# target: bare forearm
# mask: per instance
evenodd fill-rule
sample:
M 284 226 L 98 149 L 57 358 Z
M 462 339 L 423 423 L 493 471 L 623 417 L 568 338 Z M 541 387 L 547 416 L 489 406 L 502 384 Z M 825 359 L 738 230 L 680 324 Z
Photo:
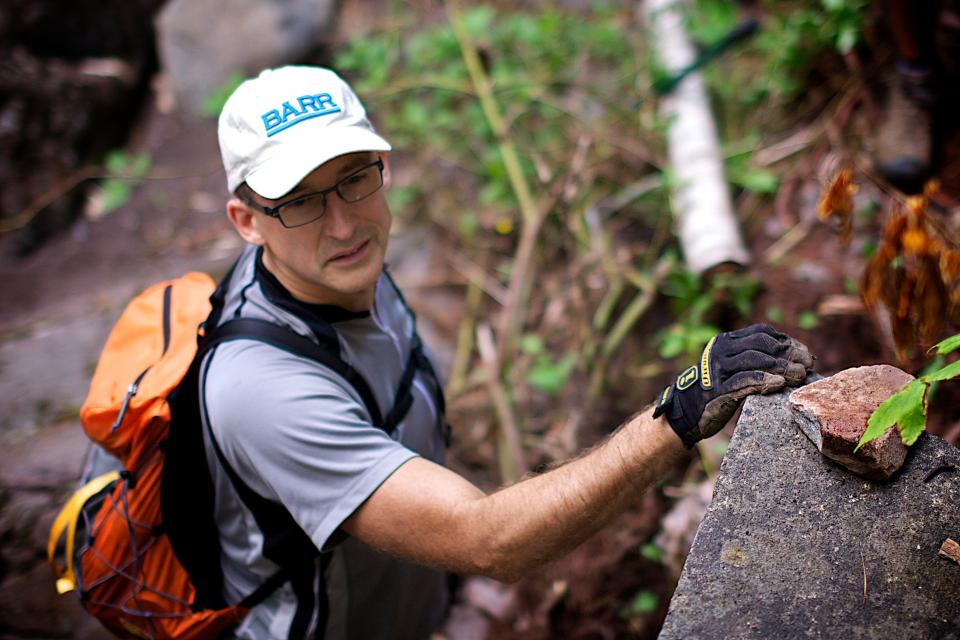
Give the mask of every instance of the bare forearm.
M 685 453 L 680 440 L 663 420 L 654 420 L 649 410 L 631 419 L 599 447 L 565 465 L 487 495 L 453 472 L 417 457 L 400 467 L 342 526 L 348 533 L 379 549 L 419 562 L 461 572 L 483 574 L 509 582 L 534 567 L 556 558 L 578 545 L 617 515 Z
M 461 506 L 464 521 L 476 523 L 472 529 L 483 540 L 476 540 L 476 545 L 486 551 L 479 557 L 484 565 L 479 568 L 482 573 L 506 580 L 515 579 L 533 567 L 558 557 L 577 546 L 629 506 L 637 497 L 668 470 L 685 452 L 679 440 L 662 420 L 654 420 L 648 411 L 633 418 L 599 447 L 562 466 Z

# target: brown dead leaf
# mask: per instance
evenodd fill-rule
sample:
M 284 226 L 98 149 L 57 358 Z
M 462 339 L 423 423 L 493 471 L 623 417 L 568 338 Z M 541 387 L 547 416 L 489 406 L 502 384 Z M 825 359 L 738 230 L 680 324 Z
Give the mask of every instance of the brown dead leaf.
M 886 310 L 890 318 L 891 327 L 898 358 L 904 362 L 911 347 L 927 348 L 936 341 L 947 324 L 960 318 L 960 252 L 943 228 L 928 217 L 928 196 L 914 196 L 907 199 L 902 207 L 895 208 L 884 230 L 880 245 L 866 266 L 861 282 L 861 294 L 866 306 L 876 311 Z
M 822 193 L 817 209 L 818 218 L 822 223 L 834 218 L 837 222 L 837 226 L 839 241 L 842 246 L 847 246 L 851 240 L 854 209 L 853 196 L 857 191 L 857 186 L 853 181 L 853 174 L 851 170 L 845 168 L 838 171 L 832 182 Z

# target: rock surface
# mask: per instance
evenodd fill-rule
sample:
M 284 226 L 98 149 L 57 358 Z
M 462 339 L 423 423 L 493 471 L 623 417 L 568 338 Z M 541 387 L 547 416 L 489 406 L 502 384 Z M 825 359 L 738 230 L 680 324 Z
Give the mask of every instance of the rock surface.
M 104 153 L 122 145 L 142 102 L 150 75 L 155 69 L 152 18 L 155 0 L 35 0 L 0 3 L 0 181 L 3 185 L 0 196 L 0 260 L 11 260 L 33 251 L 48 237 L 69 227 L 83 205 L 84 175 L 101 175 L 104 171 L 92 168 L 102 162 Z
M 789 403 L 799 427 L 823 455 L 836 461 L 851 471 L 871 480 L 887 480 L 903 465 L 908 449 L 903 443 L 895 426 L 891 426 L 881 437 L 866 444 L 858 451 L 854 451 L 867 426 L 868 418 L 880 404 L 915 377 L 891 365 L 874 365 L 848 369 L 800 388 L 790 394 Z
M 937 554 L 943 541 L 960 533 L 960 471 L 944 471 L 924 482 L 929 472 L 950 463 L 960 468 L 960 450 L 926 433 L 915 443 L 901 472 L 888 483 L 869 483 L 831 464 L 826 464 L 795 425 L 784 393 L 748 399 L 717 479 L 714 499 L 697 534 L 673 598 L 659 639 L 806 638 L 837 638 L 960 639 L 960 567 Z
M 162 65 L 168 75 L 177 103 L 189 114 L 202 115 L 204 102 L 213 93 L 222 89 L 235 74 L 253 75 L 262 69 L 303 60 L 321 44 L 335 13 L 336 3 L 331 0 L 234 0 L 226 4 L 219 0 L 170 0 L 157 20 L 158 47 Z

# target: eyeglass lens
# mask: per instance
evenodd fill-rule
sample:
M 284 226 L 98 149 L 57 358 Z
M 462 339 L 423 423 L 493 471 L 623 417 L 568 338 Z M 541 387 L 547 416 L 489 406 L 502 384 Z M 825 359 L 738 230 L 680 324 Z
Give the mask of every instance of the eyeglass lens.
M 380 189 L 383 183 L 382 176 L 382 165 L 377 162 L 358 171 L 348 176 L 336 184 L 332 191 L 336 192 L 338 196 L 346 202 L 353 203 L 368 197 Z M 305 225 L 322 217 L 325 212 L 327 191 L 308 195 L 280 206 L 277 211 L 281 222 L 284 226 L 290 228 Z

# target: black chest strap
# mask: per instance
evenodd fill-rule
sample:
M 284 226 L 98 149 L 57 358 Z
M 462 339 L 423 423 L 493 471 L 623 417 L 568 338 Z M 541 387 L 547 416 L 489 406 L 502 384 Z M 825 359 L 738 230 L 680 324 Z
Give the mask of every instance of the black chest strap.
M 287 328 L 264 320 L 248 318 L 239 318 L 230 320 L 215 328 L 201 339 L 199 358 L 218 345 L 228 341 L 245 339 L 263 342 L 293 354 L 311 359 L 329 368 L 344 378 L 358 393 L 368 411 L 374 425 L 378 426 L 383 423 L 380 410 L 373 393 L 365 378 L 341 357 L 339 342 L 335 335 L 319 344 Z

